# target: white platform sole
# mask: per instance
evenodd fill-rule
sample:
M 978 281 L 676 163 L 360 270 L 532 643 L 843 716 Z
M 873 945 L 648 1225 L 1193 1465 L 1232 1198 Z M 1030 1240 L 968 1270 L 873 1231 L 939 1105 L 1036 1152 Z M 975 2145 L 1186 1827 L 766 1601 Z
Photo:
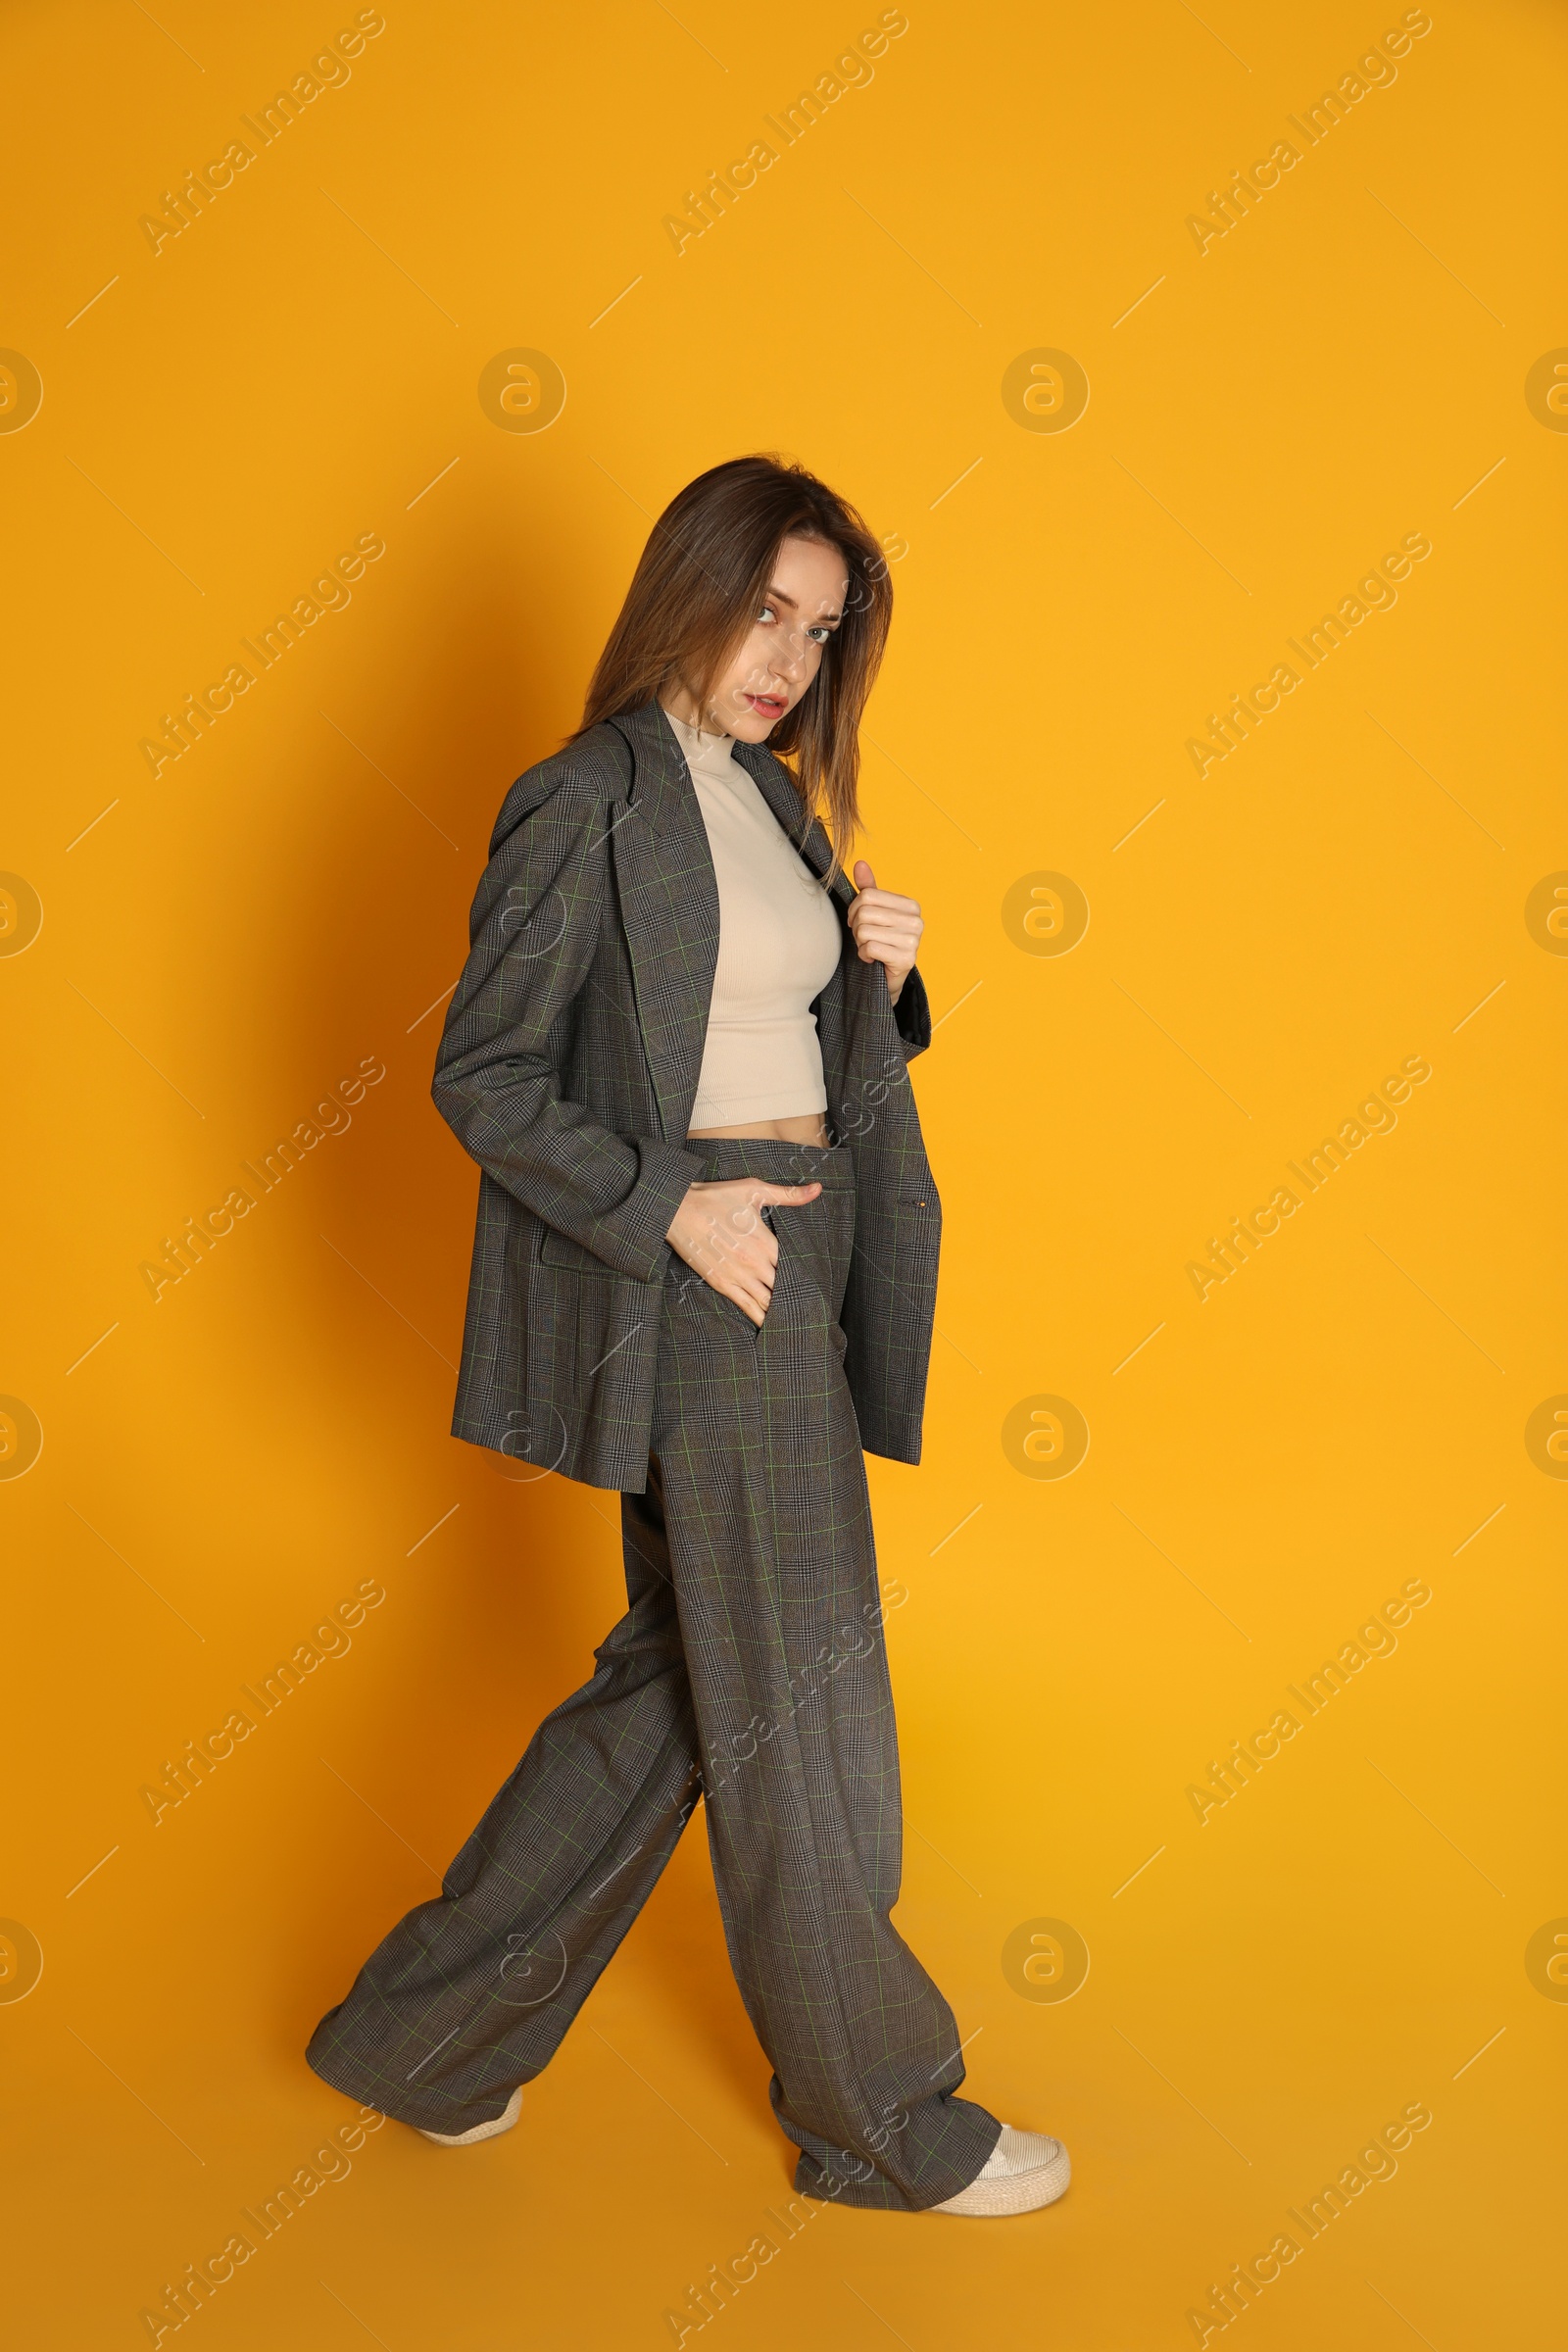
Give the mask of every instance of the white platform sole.
M 1061 2197 L 1071 2181 L 1071 2167 L 1067 2149 L 1056 2142 L 1056 2154 L 1046 2163 L 1020 2172 L 977 2179 L 961 2192 L 928 2210 L 963 2218 L 997 2218 L 1038 2210 Z
M 514 2128 L 519 2119 L 524 2087 L 519 2083 L 501 2116 L 459 2134 L 445 2134 L 416 2127 L 425 2138 L 439 2145 L 456 2147 L 471 2145 L 498 2135 Z

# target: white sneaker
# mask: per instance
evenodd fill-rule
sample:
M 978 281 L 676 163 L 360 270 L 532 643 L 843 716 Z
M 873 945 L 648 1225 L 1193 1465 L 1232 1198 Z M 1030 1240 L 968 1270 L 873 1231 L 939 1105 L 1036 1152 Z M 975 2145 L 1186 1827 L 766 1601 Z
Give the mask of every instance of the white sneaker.
M 512 2129 L 518 2122 L 524 2087 L 519 2083 L 501 2116 L 459 2134 L 445 2134 L 416 2127 L 426 2139 L 444 2146 L 466 2146 L 488 2139 Z
M 965 2217 L 996 2217 L 1033 2211 L 1059 2198 L 1069 2184 L 1071 2174 L 1068 2153 L 1059 2141 L 1048 2135 L 1019 2132 L 1004 2124 L 996 2146 L 977 2178 L 962 2191 L 928 2210 Z

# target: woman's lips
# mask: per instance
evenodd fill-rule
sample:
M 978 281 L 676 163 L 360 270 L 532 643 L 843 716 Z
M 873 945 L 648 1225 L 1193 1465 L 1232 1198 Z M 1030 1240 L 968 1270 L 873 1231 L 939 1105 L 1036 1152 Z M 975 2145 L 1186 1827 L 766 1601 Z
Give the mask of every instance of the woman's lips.
M 747 693 L 744 697 L 759 714 L 773 720 L 783 714 L 787 707 L 786 698 Z

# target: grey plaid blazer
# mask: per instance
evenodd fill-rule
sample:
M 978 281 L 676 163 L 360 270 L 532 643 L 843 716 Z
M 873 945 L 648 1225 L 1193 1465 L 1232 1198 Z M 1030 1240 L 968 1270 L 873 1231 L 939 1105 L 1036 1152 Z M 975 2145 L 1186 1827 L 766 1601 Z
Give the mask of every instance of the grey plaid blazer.
M 482 1171 L 453 1434 L 606 1489 L 645 1491 L 663 1278 L 674 1256 L 663 1237 L 688 1185 L 704 1173 L 685 1142 L 706 1037 L 719 931 L 718 896 L 700 807 L 678 740 L 657 702 L 594 730 L 524 772 L 503 802 L 470 918 L 471 950 L 445 1021 L 432 1090 L 436 1105 Z M 881 966 L 860 962 L 846 924 L 840 966 L 816 1002 L 832 1136 L 854 1152 L 858 1200 L 855 1250 L 844 1310 L 845 1369 L 866 1450 L 918 1461 L 939 1249 L 940 1215 L 906 1065 L 931 1039 L 924 982 L 912 971 L 893 1008 Z M 792 777 L 773 753 L 737 742 L 733 750 L 793 840 L 801 844 L 803 808 Z M 827 835 L 813 822 L 801 853 L 819 876 L 831 862 Z M 842 875 L 832 887 L 842 925 L 854 889 Z

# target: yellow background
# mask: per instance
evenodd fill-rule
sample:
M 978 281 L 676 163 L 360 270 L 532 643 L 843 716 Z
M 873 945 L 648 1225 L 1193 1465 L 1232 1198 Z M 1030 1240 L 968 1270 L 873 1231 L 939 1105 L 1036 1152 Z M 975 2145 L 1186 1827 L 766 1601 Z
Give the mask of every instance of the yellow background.
M 1111 13 L 911 0 L 906 32 L 706 232 L 677 254 L 662 222 L 879 15 L 631 0 L 580 11 L 395 1 L 352 68 L 156 255 L 137 221 L 298 74 L 353 10 L 110 4 L 9 10 L 11 264 L 0 340 L 38 369 L 43 407 L 0 445 L 13 546 L 6 866 L 40 896 L 43 929 L 0 969 L 11 1049 L 12 1276 L 0 1387 L 39 1416 L 42 1455 L 0 1494 L 12 1570 L 7 1914 L 39 1940 L 43 1977 L 0 2018 L 17 2118 L 18 2343 L 115 2347 L 354 2111 L 305 2069 L 302 2044 L 387 1926 L 424 1895 L 621 1605 L 613 1496 L 511 1478 L 447 1434 L 477 1181 L 426 1094 L 491 821 L 509 781 L 567 729 L 653 514 L 699 469 L 758 446 L 801 455 L 897 548 L 898 618 L 867 724 L 864 845 L 882 881 L 923 900 L 938 1039 L 915 1079 L 949 1222 L 923 1467 L 873 1466 L 910 1829 L 900 1925 L 956 2007 L 977 2098 L 1072 2147 L 1066 2201 L 1006 2225 L 823 2211 L 713 2323 L 728 2346 L 1159 2348 L 1407 2103 L 1434 2122 L 1237 2324 L 1253 2348 L 1533 2342 L 1546 2320 L 1563 2007 L 1526 1974 L 1528 1940 L 1561 1913 L 1559 1484 L 1525 1449 L 1528 1415 L 1566 1388 L 1555 1149 L 1563 962 L 1526 928 L 1529 892 L 1568 862 L 1557 794 L 1562 439 L 1525 402 L 1526 372 L 1560 344 L 1561 12 L 1438 0 L 1430 32 L 1230 233 L 1200 253 L 1185 220 L 1349 71 L 1400 10 L 1135 0 Z M 206 2347 L 653 2347 L 687 2290 L 767 2227 L 789 2173 L 723 1948 L 699 1827 L 506 2140 L 456 2155 L 389 2125 L 218 2293 L 199 2321 Z M 1434 1075 L 1244 1270 L 1200 1302 L 1184 1267 L 1409 1055 Z M 1184 744 L 1411 531 L 1434 552 L 1242 748 L 1199 778 Z M 386 1590 L 354 1638 L 155 1828 L 139 1791 L 367 1578 Z M 198 743 L 154 778 L 137 746 L 366 532 L 386 554 Z M 1200 1824 L 1186 1791 L 1412 1578 L 1433 1599 L 1233 1801 Z M 138 1268 L 368 1056 L 386 1078 L 156 1305 Z M 548 431 L 503 431 L 477 397 L 481 370 L 517 347 L 549 354 L 568 392 Z M 1038 348 L 1073 355 L 1092 396 L 1070 431 L 1023 430 L 1000 386 Z M 1036 1395 L 1069 1398 L 1092 1440 L 1070 1478 L 1021 1476 L 1001 1432 Z M 1025 954 L 1001 913 L 1014 882 L 1065 873 L 1092 910 L 1071 954 Z M 1091 1973 L 1068 2001 L 1027 1998 L 1007 1938 L 1047 1917 L 1083 1936 Z

